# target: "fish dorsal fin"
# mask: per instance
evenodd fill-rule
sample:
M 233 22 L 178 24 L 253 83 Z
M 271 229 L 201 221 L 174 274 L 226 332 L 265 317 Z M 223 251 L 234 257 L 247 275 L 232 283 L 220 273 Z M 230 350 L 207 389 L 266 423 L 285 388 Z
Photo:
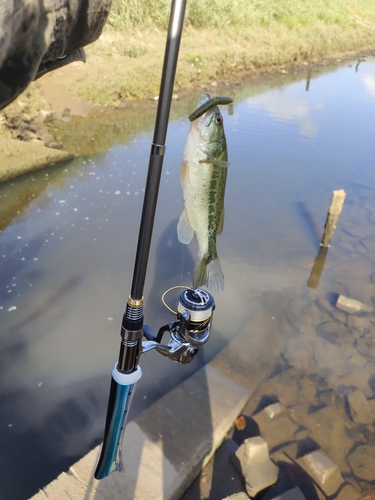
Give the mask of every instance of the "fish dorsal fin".
M 220 235 L 222 233 L 224 225 L 224 215 L 225 209 L 224 211 L 224 206 L 223 206 L 219 222 L 216 235 Z
M 186 210 L 184 209 L 179 219 L 177 228 L 177 232 L 178 238 L 180 242 L 186 244 L 190 243 L 194 235 L 194 233 L 193 229 L 192 229 L 187 217 Z

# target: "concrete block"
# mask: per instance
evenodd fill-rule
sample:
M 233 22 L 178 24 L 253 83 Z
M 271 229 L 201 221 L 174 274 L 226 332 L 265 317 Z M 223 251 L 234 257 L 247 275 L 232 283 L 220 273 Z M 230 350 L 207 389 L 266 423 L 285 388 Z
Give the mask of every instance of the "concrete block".
M 353 421 L 359 424 L 372 424 L 373 420 L 372 420 L 370 407 L 366 398 L 363 392 L 359 390 L 356 390 L 348 393 L 347 397 L 351 415 Z
M 344 295 L 339 295 L 338 300 L 337 298 L 336 306 L 340 309 L 350 314 L 354 314 L 358 312 L 371 312 L 373 309 L 373 307 L 362 303 L 362 302 L 343 296 Z
M 272 500 L 306 500 L 306 499 L 299 487 L 296 487 L 292 489 L 285 492 L 278 496 L 273 498 Z
M 235 457 L 238 459 L 233 462 L 240 469 L 244 477 L 246 485 L 246 490 L 250 497 L 254 497 L 258 493 L 276 482 L 278 477 L 278 467 L 270 460 L 268 450 L 268 445 L 262 437 L 258 436 L 259 437 L 247 438 L 237 451 Z
M 333 495 L 337 491 L 344 481 L 337 465 L 320 450 L 316 450 L 307 454 L 300 458 L 296 459 L 296 463 L 308 474 L 327 496 Z
M 286 410 L 285 406 L 281 403 L 280 402 L 276 402 L 264 408 L 262 411 L 267 418 L 268 418 L 270 422 L 281 416 L 286 415 Z

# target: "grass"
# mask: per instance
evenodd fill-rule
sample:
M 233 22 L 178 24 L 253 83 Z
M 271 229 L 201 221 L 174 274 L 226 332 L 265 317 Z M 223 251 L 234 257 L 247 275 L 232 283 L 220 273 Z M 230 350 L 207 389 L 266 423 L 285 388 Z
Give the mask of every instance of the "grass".
M 292 29 L 302 26 L 314 25 L 318 22 L 323 22 L 328 25 L 348 26 L 351 22 L 350 15 L 354 13 L 375 22 L 375 6 L 373 2 L 366 0 L 223 0 L 188 0 L 185 17 L 186 25 L 197 29 L 212 28 L 226 29 L 231 28 L 249 28 L 262 27 L 273 28 L 283 26 Z M 112 10 L 109 19 L 109 24 L 116 29 L 121 31 L 156 27 L 160 29 L 166 29 L 168 25 L 169 13 L 171 2 L 167 0 L 129 0 L 125 2 L 121 0 L 113 0 Z
M 261 71 L 317 63 L 329 58 L 353 57 L 361 51 L 369 53 L 375 51 L 375 2 L 367 0 L 188 0 L 175 85 L 176 91 L 225 79 L 233 80 L 243 75 Z M 98 41 L 87 47 L 87 64 L 81 67 L 64 68 L 66 82 L 74 94 L 95 104 L 113 107 L 130 98 L 144 99 L 157 94 L 159 89 L 171 0 L 113 0 L 111 12 L 103 34 Z
M 188 0 L 175 87 L 178 90 L 218 79 L 234 78 L 241 74 L 288 65 L 310 64 L 328 58 L 375 50 L 375 3 L 367 0 L 230 0 Z M 104 61 L 108 75 L 104 81 L 99 69 L 92 67 L 94 78 L 84 78 L 78 85 L 78 91 L 81 97 L 102 104 L 112 106 L 128 98 L 144 98 L 158 93 L 166 31 L 169 19 L 170 0 L 137 0 L 114 0 L 104 36 L 88 49 L 88 60 Z

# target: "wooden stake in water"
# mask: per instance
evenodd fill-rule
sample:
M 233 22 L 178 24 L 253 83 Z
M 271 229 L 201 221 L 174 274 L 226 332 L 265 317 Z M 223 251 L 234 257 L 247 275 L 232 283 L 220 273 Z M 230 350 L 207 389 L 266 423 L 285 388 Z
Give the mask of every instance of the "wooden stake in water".
M 331 203 L 328 212 L 324 230 L 324 234 L 322 240 L 320 244 L 323 247 L 329 247 L 333 235 L 337 225 L 338 219 L 341 213 L 343 205 L 346 195 L 345 191 L 342 189 L 333 191 Z
M 327 255 L 328 251 L 328 247 L 320 247 L 318 254 L 315 259 L 313 267 L 311 271 L 309 279 L 306 285 L 311 288 L 317 288 L 322 274 Z

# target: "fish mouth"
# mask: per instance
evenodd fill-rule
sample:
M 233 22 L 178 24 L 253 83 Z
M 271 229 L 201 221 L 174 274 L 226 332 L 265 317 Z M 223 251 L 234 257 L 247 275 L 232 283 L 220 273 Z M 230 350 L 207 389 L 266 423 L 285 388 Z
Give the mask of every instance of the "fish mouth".
M 193 121 L 200 117 L 206 112 L 218 105 L 227 105 L 232 103 L 233 99 L 229 97 L 222 96 L 218 96 L 211 98 L 209 94 L 207 93 L 202 96 L 197 108 L 194 112 L 189 115 L 189 121 Z

